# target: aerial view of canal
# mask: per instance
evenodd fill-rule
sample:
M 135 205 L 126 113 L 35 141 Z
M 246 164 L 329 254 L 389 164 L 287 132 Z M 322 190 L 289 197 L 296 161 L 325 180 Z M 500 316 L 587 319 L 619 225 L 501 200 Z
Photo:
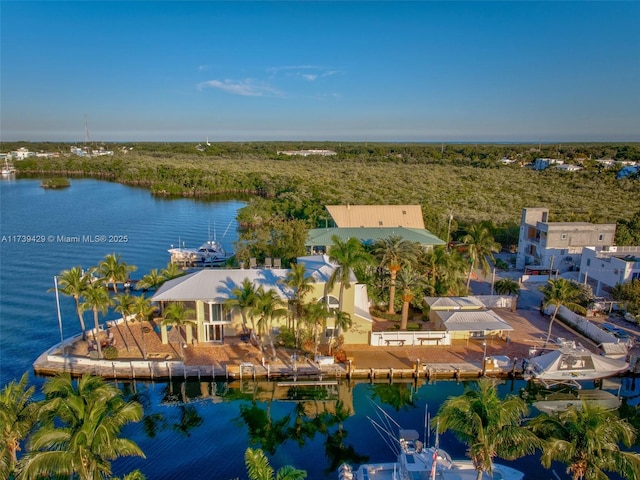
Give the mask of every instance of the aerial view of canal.
M 425 416 L 433 415 L 447 397 L 461 394 L 465 385 L 451 381 L 423 382 L 405 381 L 347 382 L 325 386 L 282 388 L 266 382 L 163 382 L 117 381 L 119 388 L 142 403 L 145 411 L 144 421 L 126 427 L 123 434 L 139 443 L 147 458 L 121 458 L 114 463 L 114 475 L 122 475 L 138 467 L 150 480 L 247 478 L 243 455 L 248 446 L 265 450 L 274 469 L 289 464 L 307 471 L 310 480 L 337 479 L 336 469 L 343 460 L 355 465 L 366 460 L 378 462 L 395 460 L 386 439 L 376 433 L 369 418 L 376 418 L 376 405 L 380 405 L 403 427 L 418 430 L 426 442 L 435 442 L 425 425 Z M 54 276 L 73 266 L 92 267 L 110 253 L 120 254 L 126 263 L 138 266 L 133 278 L 139 278 L 154 268 L 163 268 L 170 259 L 166 249 L 179 244 L 195 248 L 214 234 L 230 252 L 237 237 L 236 213 L 245 203 L 240 200 L 218 200 L 168 199 L 155 197 L 146 190 L 93 179 L 72 179 L 70 188 L 50 191 L 40 187 L 40 179 L 1 179 L 0 194 L 0 387 L 29 371 L 31 383 L 39 388 L 44 380 L 33 375 L 31 364 L 41 353 L 61 339 L 54 291 Z M 537 455 L 506 463 L 525 472 L 527 479 L 567 478 L 562 465 L 554 465 L 553 471 L 541 468 Z M 72 299 L 60 297 L 63 336 L 78 334 L 79 329 Z M 449 434 L 440 437 L 440 445 L 455 458 L 465 457 L 465 447 Z M 526 385 L 520 381 L 505 381 L 499 387 L 501 394 L 517 393 Z M 112 311 L 103 320 L 117 318 Z

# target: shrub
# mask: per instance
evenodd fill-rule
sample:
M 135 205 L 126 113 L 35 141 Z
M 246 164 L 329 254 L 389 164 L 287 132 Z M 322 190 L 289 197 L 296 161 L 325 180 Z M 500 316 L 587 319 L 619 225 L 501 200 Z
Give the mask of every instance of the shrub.
M 119 353 L 117 348 L 113 346 L 109 346 L 103 349 L 103 358 L 107 360 L 117 359 L 118 357 L 118 353 Z
M 421 330 L 421 325 L 413 322 L 411 322 L 407 324 L 407 330 L 409 331 L 416 330 L 414 331 Z

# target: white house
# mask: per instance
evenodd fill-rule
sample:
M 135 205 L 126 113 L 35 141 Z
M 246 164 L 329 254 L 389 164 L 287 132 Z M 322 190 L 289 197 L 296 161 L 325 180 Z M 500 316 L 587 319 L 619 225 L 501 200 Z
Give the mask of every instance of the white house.
M 583 249 L 580 267 L 580 277 L 581 281 L 589 283 L 593 288 L 594 294 L 598 296 L 609 290 L 618 283 L 622 283 L 629 282 L 635 279 L 640 279 L 640 246 L 607 246 L 605 247 L 586 247 Z

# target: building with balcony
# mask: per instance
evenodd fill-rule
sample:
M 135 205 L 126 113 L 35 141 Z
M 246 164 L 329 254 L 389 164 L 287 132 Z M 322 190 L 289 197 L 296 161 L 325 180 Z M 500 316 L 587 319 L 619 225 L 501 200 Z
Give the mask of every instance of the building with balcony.
M 581 257 L 584 247 L 599 247 L 612 246 L 614 242 L 616 224 L 595 224 L 588 222 L 548 222 L 549 210 L 545 208 L 525 208 L 522 212 L 518 249 L 516 259 L 516 268 L 523 269 L 529 265 L 561 272 L 578 270 L 581 263 Z

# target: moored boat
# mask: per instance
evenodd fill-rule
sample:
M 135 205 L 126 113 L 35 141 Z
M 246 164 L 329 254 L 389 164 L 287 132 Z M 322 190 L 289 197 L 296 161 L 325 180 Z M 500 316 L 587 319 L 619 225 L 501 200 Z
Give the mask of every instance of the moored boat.
M 170 253 L 172 262 L 177 263 L 209 266 L 220 265 L 226 262 L 231 256 L 224 249 L 221 243 L 214 240 L 208 240 L 196 249 L 182 247 L 174 248 L 173 246 L 167 251 Z
M 438 439 L 435 446 L 427 447 L 420 441 L 418 431 L 410 429 L 401 429 L 384 411 L 380 410 L 385 417 L 399 428 L 397 436 L 392 435 L 389 428 L 381 425 L 370 419 L 375 428 L 382 435 L 388 436 L 397 459 L 395 462 L 362 464 L 355 471 L 347 464 L 343 464 L 338 471 L 338 480 L 428 480 L 432 479 L 449 480 L 476 480 L 478 473 L 470 459 L 455 460 L 444 450 L 438 447 Z M 482 476 L 484 480 L 496 479 L 507 480 L 521 480 L 525 477 L 523 472 L 499 463 L 493 463 L 493 469 L 492 474 L 484 472 Z
M 581 388 L 579 381 L 598 380 L 616 375 L 628 370 L 630 364 L 623 360 L 606 357 L 590 351 L 580 345 L 564 345 L 559 348 L 529 359 L 523 374 L 524 380 L 537 380 L 547 387 L 562 384 L 572 385 Z

